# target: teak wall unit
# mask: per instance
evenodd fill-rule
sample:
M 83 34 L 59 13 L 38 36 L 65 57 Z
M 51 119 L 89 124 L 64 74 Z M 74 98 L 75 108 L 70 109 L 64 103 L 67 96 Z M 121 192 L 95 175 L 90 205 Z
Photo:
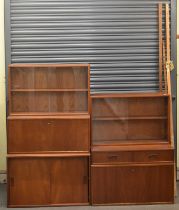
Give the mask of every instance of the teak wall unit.
M 31 65 L 15 64 L 9 66 L 9 105 L 8 128 L 8 156 L 7 160 L 8 170 L 8 207 L 36 206 L 80 205 L 89 205 L 89 167 L 90 145 L 90 109 L 89 98 L 90 94 L 89 83 L 89 74 L 90 66 L 84 64 L 50 65 Z
M 125 204 L 174 203 L 174 149 L 170 142 L 170 125 L 168 105 L 169 103 L 169 96 L 166 94 L 117 94 L 115 95 L 96 95 L 92 96 L 92 146 L 91 175 L 91 197 L 93 205 Z
M 8 155 L 7 159 L 8 177 L 8 207 L 74 205 L 86 205 L 90 203 L 96 205 L 137 204 L 174 203 L 175 183 L 174 140 L 173 132 L 172 103 L 170 76 L 171 65 L 170 56 L 169 6 L 165 4 L 166 26 L 164 37 L 162 26 L 163 5 L 159 4 L 159 87 L 159 91 L 154 93 L 99 94 L 90 96 L 90 66 L 82 64 L 52 65 L 37 64 L 29 65 L 23 64 L 9 65 L 9 105 L 8 128 Z
M 172 63 L 170 59 L 170 51 L 169 8 L 168 4 L 162 5 L 160 3 L 158 8 L 159 14 L 159 92 L 155 93 L 135 93 L 121 94 L 93 95 L 91 100 L 92 106 L 92 115 L 91 119 L 92 129 L 91 181 L 91 200 L 93 205 L 139 204 L 162 203 L 173 203 L 176 189 L 174 151 L 173 121 L 172 114 L 172 104 L 171 85 L 170 72 L 172 69 Z M 166 23 L 165 36 L 163 36 L 162 23 L 163 8 L 165 7 L 165 13 Z M 167 38 L 164 41 L 163 37 Z

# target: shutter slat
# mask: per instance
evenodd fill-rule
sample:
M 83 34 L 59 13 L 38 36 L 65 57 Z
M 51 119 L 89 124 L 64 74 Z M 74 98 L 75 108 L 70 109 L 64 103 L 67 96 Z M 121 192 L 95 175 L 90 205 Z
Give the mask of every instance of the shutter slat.
M 159 91 L 158 75 L 158 2 L 171 4 L 170 0 L 110 0 L 50 0 L 10 0 L 11 42 L 11 63 L 91 63 L 91 93 L 138 92 Z

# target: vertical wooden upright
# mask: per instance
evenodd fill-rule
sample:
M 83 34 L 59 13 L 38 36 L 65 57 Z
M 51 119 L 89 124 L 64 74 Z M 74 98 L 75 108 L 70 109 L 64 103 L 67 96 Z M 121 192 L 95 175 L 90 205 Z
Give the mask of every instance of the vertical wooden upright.
M 159 22 L 158 20 L 159 24 L 159 89 L 161 93 L 162 91 L 162 59 L 163 61 L 162 56 L 162 34 L 163 36 L 162 29 L 162 19 L 163 21 L 162 14 L 162 3 L 160 3 L 158 7 L 158 14 Z

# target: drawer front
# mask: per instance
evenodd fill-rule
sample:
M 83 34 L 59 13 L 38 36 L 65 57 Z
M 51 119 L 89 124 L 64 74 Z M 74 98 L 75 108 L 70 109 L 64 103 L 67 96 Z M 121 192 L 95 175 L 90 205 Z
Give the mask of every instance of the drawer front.
M 157 162 L 174 161 L 174 151 L 172 150 L 149 150 L 147 151 L 118 151 L 112 152 L 108 151 L 102 152 L 92 152 L 92 163 L 95 164 L 110 164 L 128 162 L 151 162 Z
M 68 119 L 63 119 L 18 119 L 8 120 L 8 153 L 25 153 L 41 152 L 72 151 L 89 151 L 89 119 Z
M 109 164 L 124 162 L 131 162 L 132 160 L 132 152 L 93 152 L 92 155 L 92 163 L 97 164 L 99 163 L 104 164 L 104 163 Z
M 174 151 L 172 150 L 155 150 L 151 151 L 138 151 L 133 153 L 134 156 L 133 159 L 135 162 L 147 162 L 164 161 L 173 161 L 174 159 Z

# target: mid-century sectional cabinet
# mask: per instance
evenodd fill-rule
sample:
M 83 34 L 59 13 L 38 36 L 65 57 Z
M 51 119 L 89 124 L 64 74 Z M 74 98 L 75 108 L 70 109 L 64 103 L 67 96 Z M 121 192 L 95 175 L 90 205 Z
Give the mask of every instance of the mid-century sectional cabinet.
M 115 93 L 109 88 L 104 88 L 100 93 L 90 94 L 90 64 L 9 64 L 8 83 L 8 117 L 7 121 L 8 139 L 7 171 L 8 177 L 8 207 L 80 205 L 107 205 L 173 203 L 176 191 L 175 178 L 174 143 L 172 111 L 172 101 L 170 72 L 172 68 L 170 44 L 170 10 L 169 5 L 160 3 L 158 7 L 158 25 L 155 19 L 156 31 L 158 27 L 158 51 L 159 55 L 158 70 L 158 81 L 154 81 L 158 90 L 154 92 L 125 92 L 125 88 L 123 93 L 117 88 Z
M 170 143 L 169 116 L 168 110 L 169 98 L 167 94 L 146 94 L 128 94 L 98 95 L 92 96 L 92 143 L 91 183 L 91 200 L 92 204 L 97 205 L 111 204 L 113 205 L 117 204 L 172 203 L 174 199 L 174 150 Z
M 8 207 L 35 206 L 62 205 L 85 205 L 89 204 L 89 165 L 90 143 L 90 109 L 89 98 L 90 94 L 89 85 L 89 74 L 90 66 L 85 64 L 67 65 L 9 65 L 9 114 L 7 122 L 8 124 L 8 156 L 7 160 L 8 170 Z
M 8 171 L 8 207 L 39 206 L 84 205 L 148 204 L 159 203 L 174 203 L 174 150 L 171 138 L 172 129 L 171 124 L 171 105 L 170 96 L 166 91 L 154 93 L 100 94 L 94 94 L 90 96 L 89 80 L 90 66 L 85 64 L 47 65 L 32 65 L 14 64 L 9 66 L 9 101 L 8 132 L 8 155 L 7 159 Z

